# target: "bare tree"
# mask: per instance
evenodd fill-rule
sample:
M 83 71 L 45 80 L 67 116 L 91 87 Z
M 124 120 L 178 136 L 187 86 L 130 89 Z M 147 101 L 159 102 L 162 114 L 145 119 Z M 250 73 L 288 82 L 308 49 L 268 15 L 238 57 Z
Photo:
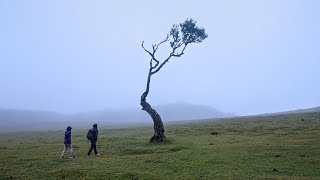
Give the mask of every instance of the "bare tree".
M 192 43 L 200 43 L 209 36 L 205 32 L 205 28 L 200 28 L 196 26 L 196 22 L 192 19 L 187 19 L 186 21 L 177 25 L 173 25 L 169 33 L 164 40 L 157 44 L 152 45 L 152 50 L 147 50 L 144 46 L 144 41 L 141 45 L 145 52 L 146 52 L 151 56 L 150 65 L 147 81 L 146 89 L 143 93 L 140 100 L 140 105 L 142 106 L 142 110 L 146 111 L 150 115 L 153 120 L 154 124 L 154 135 L 150 138 L 150 142 L 157 141 L 162 141 L 165 139 L 163 122 L 160 116 L 155 109 L 152 108 L 150 104 L 145 100 L 149 92 L 151 77 L 153 75 L 160 71 L 161 68 L 173 57 L 181 57 L 184 53 L 187 46 Z M 157 51 L 160 46 L 166 43 L 170 41 L 171 51 L 167 58 L 160 62 L 155 56 Z

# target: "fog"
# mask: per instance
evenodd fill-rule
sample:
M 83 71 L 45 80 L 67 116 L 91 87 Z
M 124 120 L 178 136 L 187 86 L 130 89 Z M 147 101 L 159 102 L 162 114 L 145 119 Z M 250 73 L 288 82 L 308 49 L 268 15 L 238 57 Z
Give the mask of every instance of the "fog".
M 138 0 L 134 1 L 67 1 L 59 0 L 53 1 L 31 0 L 1 0 L 0 8 L 0 108 L 54 111 L 66 114 L 95 111 L 111 108 L 116 109 L 129 108 L 140 109 L 140 97 L 145 89 L 150 58 L 141 47 L 141 42 L 145 40 L 145 47 L 150 49 L 152 44 L 162 41 L 172 26 L 189 18 L 196 20 L 198 26 L 205 28 L 209 37 L 201 43 L 189 45 L 183 56 L 172 60 L 164 66 L 162 70 L 153 76 L 148 101 L 153 105 L 181 102 L 210 106 L 224 112 L 231 112 L 241 115 L 247 115 L 282 111 L 319 106 L 320 102 L 320 86 L 319 82 L 320 70 L 320 1 L 314 0 L 303 1 L 299 0 L 216 1 L 212 0 L 194 1 L 167 0 L 157 1 Z M 169 53 L 166 48 L 159 50 L 158 57 L 165 57 Z

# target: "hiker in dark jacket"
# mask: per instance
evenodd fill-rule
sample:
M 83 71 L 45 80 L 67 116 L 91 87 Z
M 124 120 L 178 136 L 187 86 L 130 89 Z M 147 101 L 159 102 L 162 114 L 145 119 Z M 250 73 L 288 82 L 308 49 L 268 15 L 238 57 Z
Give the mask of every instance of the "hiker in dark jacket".
M 92 129 L 90 130 L 91 134 L 91 138 L 88 140 L 90 140 L 91 146 L 87 154 L 88 158 L 90 155 L 92 150 L 94 150 L 94 153 L 99 156 L 100 155 L 97 151 L 96 147 L 96 143 L 98 138 L 98 133 L 97 124 L 94 124 Z
M 72 127 L 70 126 L 68 126 L 65 133 L 64 142 L 64 149 L 60 158 L 62 158 L 60 159 L 64 158 L 65 153 L 68 147 L 70 150 L 70 157 L 68 158 L 72 158 L 74 157 L 73 155 L 73 151 L 71 143 L 71 131 Z

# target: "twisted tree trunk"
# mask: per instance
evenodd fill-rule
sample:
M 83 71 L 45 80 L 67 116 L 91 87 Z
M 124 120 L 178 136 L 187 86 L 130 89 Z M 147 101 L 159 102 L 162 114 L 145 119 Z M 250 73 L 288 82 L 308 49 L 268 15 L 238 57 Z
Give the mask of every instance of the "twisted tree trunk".
M 142 110 L 146 111 L 150 116 L 152 119 L 154 123 L 154 135 L 150 138 L 150 142 L 155 142 L 153 141 L 159 142 L 163 141 L 165 138 L 164 132 L 164 128 L 161 117 L 160 116 L 155 109 L 152 108 L 150 104 L 146 101 L 146 98 L 149 92 L 150 81 L 151 77 L 151 69 L 150 69 L 148 77 L 147 86 L 146 90 L 142 95 L 140 101 L 140 105 L 142 106 Z
M 149 103 L 145 101 L 141 101 L 141 106 L 143 107 L 142 109 L 146 111 L 150 115 L 153 120 L 154 124 L 154 133 L 152 137 L 150 138 L 150 142 L 154 142 L 155 141 L 160 142 L 164 140 L 165 138 L 164 132 L 164 128 L 161 117 L 160 116 L 155 109 L 152 108 Z

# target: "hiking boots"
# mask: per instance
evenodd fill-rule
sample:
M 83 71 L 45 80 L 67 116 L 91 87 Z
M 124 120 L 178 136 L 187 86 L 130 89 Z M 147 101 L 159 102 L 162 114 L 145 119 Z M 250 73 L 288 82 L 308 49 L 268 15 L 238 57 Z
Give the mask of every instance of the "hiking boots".
M 94 155 L 99 156 L 100 156 L 100 153 Z M 87 155 L 87 157 L 90 157 L 90 155 Z
M 71 159 L 74 158 L 73 154 L 72 156 L 68 157 Z M 60 159 L 64 159 L 64 156 L 60 156 Z

